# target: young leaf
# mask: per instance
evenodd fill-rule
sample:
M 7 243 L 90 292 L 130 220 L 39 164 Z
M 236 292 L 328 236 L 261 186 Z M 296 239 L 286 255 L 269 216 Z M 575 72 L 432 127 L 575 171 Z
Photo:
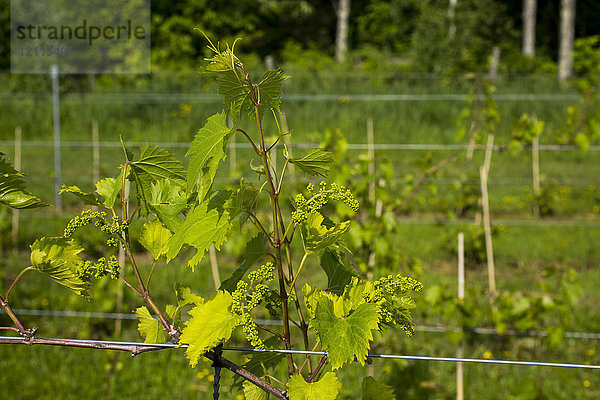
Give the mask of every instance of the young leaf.
M 378 380 L 376 380 L 372 377 L 368 376 L 363 379 L 362 388 L 362 394 L 361 399 L 364 400 L 378 399 L 379 400 L 397 400 L 392 387 L 389 386 Z
M 187 172 L 187 190 L 190 194 L 195 186 L 197 186 L 199 202 L 202 202 L 206 196 L 213 182 L 215 174 L 219 164 L 226 156 L 225 150 L 234 131 L 227 127 L 226 113 L 222 112 L 209 117 L 205 125 L 198 132 L 195 136 L 186 155 L 190 160 Z
M 31 254 L 30 258 L 33 267 L 41 272 L 45 273 L 58 283 L 77 294 L 85 298 L 89 298 L 88 290 L 91 284 L 80 279 L 76 272 L 77 268 L 83 264 L 83 260 L 77 254 L 84 250 L 77 242 L 72 239 L 68 239 L 63 237 L 44 237 L 37 240 L 30 246 L 31 250 Z
M 165 225 L 170 231 L 176 231 L 183 221 L 178 215 L 184 211 L 187 206 L 187 200 L 184 187 L 177 183 L 167 180 L 159 180 L 151 184 L 151 194 L 148 206 Z
M 245 274 L 248 269 L 266 255 L 265 246 L 265 237 L 261 234 L 260 234 L 249 241 L 246 246 L 244 254 L 244 259 L 240 266 L 233 272 L 232 276 L 222 282 L 219 290 L 225 290 L 229 292 L 235 292 L 237 283 Z
M 181 287 L 180 283 L 176 283 L 174 287 L 175 292 L 177 300 L 179 306 L 182 307 L 189 305 L 200 305 L 204 303 L 204 299 L 201 297 L 193 293 L 190 288 L 186 287 Z
M 225 239 L 230 226 L 229 217 L 227 212 L 220 213 L 215 209 L 207 210 L 208 202 L 204 202 L 192 210 L 170 240 L 169 249 L 167 253 L 167 262 L 173 259 L 179 252 L 185 243 L 195 247 L 198 251 L 198 255 L 195 259 L 198 263 L 202 259 L 206 250 L 213 244 L 218 250 Z
M 315 148 L 309 150 L 305 156 L 301 158 L 292 158 L 288 160 L 295 165 L 308 175 L 313 176 L 318 176 L 326 177 L 330 170 L 329 166 L 333 161 L 332 153 L 321 148 Z
M 164 227 L 162 223 L 159 220 L 155 219 L 145 223 L 142 228 L 139 239 L 140 244 L 151 253 L 155 260 L 158 260 L 167 253 L 170 239 L 172 235 L 171 231 Z
M 190 361 L 190 364 L 193 368 L 203 354 L 220 343 L 229 339 L 235 327 L 241 322 L 240 317 L 232 313 L 230 309 L 233 301 L 232 297 L 228 292 L 218 291 L 214 299 L 208 301 L 201 305 L 194 307 L 190 312 L 191 318 L 188 320 L 180 338 L 180 343 L 189 345 L 186 354 Z
M 136 309 L 135 313 L 139 320 L 137 329 L 144 338 L 144 343 L 163 343 L 169 340 L 169 336 L 168 334 L 158 320 L 151 315 L 148 309 L 144 306 L 143 306 Z
M 345 363 L 355 359 L 363 366 L 369 349 L 369 341 L 373 339 L 372 330 L 378 329 L 379 316 L 378 312 L 379 306 L 372 303 L 361 304 L 357 309 L 348 316 L 340 319 L 335 313 L 333 300 L 322 296 L 318 301 L 314 318 L 311 322 L 317 333 L 323 349 L 329 352 L 329 360 L 333 369 L 339 368 Z
M 242 112 L 252 115 L 255 111 L 253 105 L 250 87 L 247 81 L 245 81 L 241 75 L 232 70 L 230 70 L 223 73 L 217 78 L 219 94 L 224 96 L 224 101 L 228 108 L 233 121 L 239 121 Z
M 103 205 L 107 208 L 111 208 L 113 207 L 117 197 L 120 192 L 122 188 L 122 179 L 108 178 L 101 180 L 96 183 L 96 192 L 104 198 Z
M 95 193 L 91 193 L 83 192 L 79 187 L 75 186 L 67 186 L 63 184 L 61 189 L 59 193 L 70 193 L 75 195 L 81 199 L 86 205 L 92 205 L 102 207 L 104 207 L 103 203 L 101 202 L 99 197 Z
M 278 70 L 272 70 L 266 71 L 259 85 L 261 102 L 266 102 L 268 106 L 274 109 L 278 112 L 280 112 L 279 108 L 283 91 L 283 82 L 291 76 L 289 76 L 284 74 L 281 70 L 277 69 Z
M 302 229 L 302 234 L 304 243 L 305 251 L 310 254 L 315 253 L 328 247 L 340 240 L 342 235 L 347 232 L 350 226 L 350 221 L 344 221 L 330 228 L 323 224 L 324 222 L 324 218 L 319 212 L 310 213 Z
M 249 381 L 244 381 L 242 385 L 243 385 L 243 389 L 244 395 L 245 400 L 269 400 L 269 393 L 260 388 Z
M 183 186 L 185 179 L 185 172 L 182 165 L 172 154 L 165 150 L 157 147 L 152 147 L 147 145 L 141 148 L 140 158 L 136 161 L 131 162 L 131 171 L 134 179 L 137 185 L 138 194 L 144 203 L 149 203 L 151 198 L 152 183 L 161 180 L 170 180 Z
M 5 154 L 0 151 L 0 203 L 16 209 L 27 209 L 44 207 L 49 205 L 38 198 L 27 190 L 25 182 L 21 179 L 24 175 L 15 170 L 9 162 L 4 158 Z
M 320 265 L 325 272 L 328 278 L 328 283 L 327 290 L 335 294 L 340 295 L 343 293 L 346 286 L 356 274 L 352 270 L 350 266 L 343 262 L 343 255 L 330 249 L 325 249 L 322 253 L 320 259 Z
M 318 382 L 309 383 L 305 381 L 301 374 L 297 373 L 291 376 L 287 384 L 288 390 L 288 395 L 290 400 L 334 400 L 337 398 L 339 391 L 339 382 L 335 373 L 331 372 L 327 372 Z

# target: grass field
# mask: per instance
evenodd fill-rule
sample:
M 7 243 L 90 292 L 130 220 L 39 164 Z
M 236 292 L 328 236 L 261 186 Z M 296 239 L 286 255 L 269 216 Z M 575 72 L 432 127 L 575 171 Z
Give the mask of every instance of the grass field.
M 545 266 L 576 269 L 584 294 L 572 312 L 572 331 L 600 332 L 600 321 L 595 317 L 600 301 L 596 288 L 600 283 L 598 237 L 600 233 L 600 152 L 575 150 L 560 152 L 542 151 L 540 165 L 543 186 L 551 186 L 552 214 L 538 219 L 532 215 L 534 200 L 531 190 L 531 156 L 526 152 L 516 157 L 505 152 L 493 154 L 490 176 L 490 207 L 497 230 L 493 243 L 500 290 L 533 291 Z M 351 144 L 366 144 L 367 119 L 373 119 L 376 144 L 456 144 L 456 122 L 465 100 L 438 100 L 367 101 L 354 95 L 467 95 L 471 82 L 462 78 L 435 80 L 423 77 L 325 76 L 309 80 L 301 74 L 289 82 L 289 99 L 282 104 L 296 143 L 320 144 L 326 130 L 340 129 Z M 117 142 L 120 136 L 131 142 L 188 142 L 207 117 L 222 108 L 212 83 L 201 76 L 151 76 L 133 83 L 123 78 L 99 79 L 91 91 L 86 81 L 65 84 L 61 101 L 62 168 L 62 182 L 92 190 L 91 120 L 98 120 L 101 142 Z M 34 346 L 0 346 L 0 398 L 37 399 L 53 398 L 210 399 L 209 362 L 190 370 L 179 349 L 140 355 L 132 360 L 128 355 L 102 351 Z M 478 173 L 484 153 L 476 150 L 473 161 L 467 163 L 464 154 L 430 180 L 437 187 L 427 186 L 411 201 L 408 211 L 398 214 L 398 226 L 390 240 L 394 250 L 408 259 L 420 259 L 422 268 L 409 270 L 428 287 L 443 285 L 454 294 L 456 290 L 455 245 L 457 232 L 472 227 L 478 207 L 458 217 L 454 214 L 461 195 L 479 191 Z M 465 370 L 465 391 L 467 399 L 593 399 L 600 395 L 600 383 L 595 372 L 529 367 L 466 365 Z M 376 360 L 367 370 L 353 366 L 343 378 L 344 399 L 358 398 L 360 389 L 355 382 L 369 371 L 393 385 L 399 398 L 430 399 L 454 399 L 456 365 L 451 363 Z M 505 94 L 573 94 L 545 79 L 517 79 L 497 81 L 501 120 L 496 129 L 496 143 L 506 144 L 515 121 L 524 112 L 547 122 L 541 144 L 552 144 L 553 132 L 565 123 L 567 106 L 578 103 L 574 96 L 542 101 L 501 99 Z M 37 85 L 11 81 L 3 87 L 20 96 L 1 92 L 0 139 L 4 143 L 0 150 L 12 157 L 14 128 L 21 125 L 24 141 L 52 141 L 51 105 L 48 85 L 40 78 Z M 551 347 L 537 337 L 470 336 L 464 356 L 598 364 L 597 341 L 567 339 L 561 347 Z M 95 289 L 90 304 L 71 295 L 39 274 L 28 273 L 13 295 L 13 307 L 24 309 L 129 312 L 140 306 L 138 299 L 126 294 L 119 309 L 114 285 L 106 282 Z M 64 198 L 65 210 L 59 214 L 52 208 L 20 213 L 20 253 L 11 254 L 9 213 L 1 209 L 0 240 L 0 287 L 6 288 L 27 262 L 27 245 L 40 236 L 60 235 L 66 221 L 80 210 L 74 198 Z M 24 323 L 39 326 L 41 336 L 138 340 L 135 321 L 124 321 L 119 329 L 112 320 L 24 316 Z M 390 331 L 377 341 L 373 353 L 383 353 L 455 356 L 456 348 L 443 333 L 418 332 L 410 339 Z M 172 282 L 179 281 L 203 295 L 214 289 L 206 259 L 193 274 L 182 264 L 157 269 L 153 291 L 158 303 L 167 304 L 172 296 Z M 22 170 L 28 174 L 27 181 L 43 199 L 53 203 L 53 154 L 50 146 L 31 144 L 23 149 Z M 450 150 L 377 150 L 375 164 L 388 160 L 394 169 L 391 196 L 400 196 L 407 174 L 418 178 L 423 172 L 414 164 L 431 154 L 435 163 L 448 155 Z M 123 157 L 121 148 L 101 146 L 100 176 L 114 176 Z M 236 148 L 237 170 L 231 171 L 227 160 L 217 180 L 226 183 L 248 170 L 251 155 L 247 148 Z M 485 292 L 487 283 L 486 265 L 468 260 L 467 285 Z M 234 268 L 242 237 L 234 240 L 219 257 L 222 278 Z M 422 324 L 440 323 L 442 318 L 427 312 L 424 296 L 417 296 L 416 320 Z M 331 99 L 314 101 L 302 98 L 300 94 L 339 95 Z M 349 150 L 348 159 L 358 160 L 367 150 Z M 240 392 L 226 389 L 221 397 L 236 399 Z M 170 149 L 182 160 L 187 148 L 174 147 Z M 231 374 L 225 373 L 224 388 L 231 382 Z M 315 264 L 309 264 L 306 271 L 320 271 Z M 6 316 L 0 316 L 0 325 L 8 325 Z M 242 360 L 244 355 L 232 355 L 232 359 Z M 234 345 L 245 345 L 240 336 Z

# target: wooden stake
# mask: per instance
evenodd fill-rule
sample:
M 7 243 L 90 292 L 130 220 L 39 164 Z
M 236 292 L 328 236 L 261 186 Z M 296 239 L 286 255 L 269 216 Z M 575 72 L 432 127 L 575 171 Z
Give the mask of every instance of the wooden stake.
M 464 267 L 464 235 L 462 231 L 458 235 L 458 299 L 464 299 L 465 272 Z M 464 400 L 464 382 L 463 362 L 457 362 L 457 391 L 456 400 Z M 462 340 L 458 345 L 457 350 L 457 358 L 462 358 L 464 354 L 464 344 Z
M 96 182 L 98 182 L 100 178 L 100 156 L 99 141 L 98 126 L 98 122 L 95 118 L 92 122 L 92 134 L 93 156 L 93 187 L 95 187 Z
M 216 252 L 214 245 L 214 244 L 209 248 L 209 255 L 210 261 L 213 280 L 215 286 L 215 290 L 218 290 L 220 288 L 221 284 L 218 267 Z
M 491 161 L 491 153 L 493 146 L 493 135 L 488 135 L 488 141 L 486 151 L 486 155 L 484 163 L 480 170 L 481 186 L 482 197 L 483 217 L 485 239 L 487 260 L 489 288 L 491 298 L 493 299 L 496 294 L 495 271 L 492 240 L 491 231 L 491 225 L 489 208 L 488 185 L 487 185 L 489 169 Z
M 20 125 L 15 128 L 14 160 L 14 169 L 20 172 L 21 168 L 21 139 L 22 134 Z M 12 209 L 12 216 L 11 226 L 12 231 L 11 233 L 13 252 L 18 253 L 18 244 L 19 222 L 19 209 Z
M 540 182 L 540 177 L 539 154 L 539 136 L 534 136 L 532 143 L 532 181 L 534 197 L 534 203 L 533 210 L 535 218 L 540 216 L 540 210 L 539 205 L 537 201 L 537 197 L 539 194 L 541 189 Z

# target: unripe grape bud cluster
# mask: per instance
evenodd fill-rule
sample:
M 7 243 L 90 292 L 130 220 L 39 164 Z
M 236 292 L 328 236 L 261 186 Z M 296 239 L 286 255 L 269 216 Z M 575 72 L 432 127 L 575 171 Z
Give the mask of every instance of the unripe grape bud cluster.
M 414 332 L 411 321 L 406 312 L 406 308 L 409 308 L 412 301 L 408 293 L 411 291 L 418 292 L 423 289 L 423 285 L 415 279 L 409 277 L 388 275 L 379 279 L 373 283 L 373 291 L 367 295 L 368 297 L 367 301 L 374 302 L 380 306 L 379 312 L 383 323 L 390 325 L 398 325 L 404 331 L 407 336 L 412 336 Z
M 112 255 L 107 259 L 103 257 L 94 262 L 90 260 L 84 261 L 75 271 L 78 277 L 82 280 L 88 282 L 93 278 L 98 279 L 108 275 L 112 279 L 119 279 L 120 266 L 115 255 Z
M 81 216 L 76 216 L 70 220 L 65 228 L 63 235 L 66 239 L 72 237 L 76 230 L 88 225 L 93 222 L 95 227 L 101 229 L 99 230 L 110 236 L 105 243 L 111 247 L 117 247 L 119 243 L 119 239 L 121 232 L 128 228 L 129 224 L 125 221 L 121 221 L 119 217 L 115 215 L 111 217 L 110 223 L 107 217 L 107 213 L 96 211 L 86 210 L 81 213 Z
M 295 223 L 300 223 L 306 220 L 311 213 L 317 212 L 331 200 L 343 202 L 355 212 L 359 211 L 359 203 L 350 190 L 343 186 L 339 186 L 334 182 L 327 188 L 326 182 L 322 181 L 319 186 L 319 190 L 315 193 L 315 189 L 312 183 L 307 186 L 306 191 L 312 196 L 307 199 L 304 195 L 300 193 L 295 196 L 294 201 L 296 209 L 292 214 L 292 221 Z
M 237 283 L 236 289 L 232 294 L 233 300 L 232 307 L 232 311 L 242 317 L 241 325 L 243 325 L 243 331 L 251 345 L 258 349 L 265 349 L 264 344 L 258 335 L 257 327 L 251 316 L 250 312 L 262 302 L 272 297 L 271 292 L 267 284 L 274 279 L 274 263 L 268 262 L 249 274 L 248 277 L 250 284 L 241 280 Z

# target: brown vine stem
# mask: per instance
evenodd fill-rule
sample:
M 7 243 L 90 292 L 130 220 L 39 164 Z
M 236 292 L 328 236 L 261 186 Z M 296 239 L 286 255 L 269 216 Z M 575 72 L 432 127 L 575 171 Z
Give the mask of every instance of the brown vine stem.
M 312 373 L 309 377 L 307 381 L 309 383 L 313 382 L 313 381 L 316 377 L 322 368 L 325 364 L 327 360 L 327 355 L 325 355 L 321 357 L 318 364 Z
M 29 266 L 21 271 L 18 275 L 13 281 L 6 294 L 5 301 L 6 302 L 10 301 L 9 300 L 9 297 L 11 292 L 24 273 L 34 268 L 33 266 Z
M 0 344 L 21 344 L 32 345 L 36 344 L 45 345 L 85 348 L 105 350 L 113 350 L 130 352 L 133 357 L 145 352 L 165 349 L 170 347 L 160 346 L 140 346 L 135 344 L 103 342 L 82 340 L 53 338 L 46 338 L 32 337 L 28 338 L 8 337 L 0 337 Z M 279 399 L 284 400 L 288 400 L 285 392 L 253 374 L 242 367 L 221 356 L 217 356 L 214 352 L 210 351 L 203 355 L 212 361 L 217 360 L 220 365 L 254 384 Z
M 26 328 L 26 327 L 20 320 L 14 312 L 7 301 L 5 301 L 1 296 L 0 298 L 0 305 L 15 324 L 17 327 L 19 332 L 23 335 L 27 335 L 31 334 L 31 331 Z

